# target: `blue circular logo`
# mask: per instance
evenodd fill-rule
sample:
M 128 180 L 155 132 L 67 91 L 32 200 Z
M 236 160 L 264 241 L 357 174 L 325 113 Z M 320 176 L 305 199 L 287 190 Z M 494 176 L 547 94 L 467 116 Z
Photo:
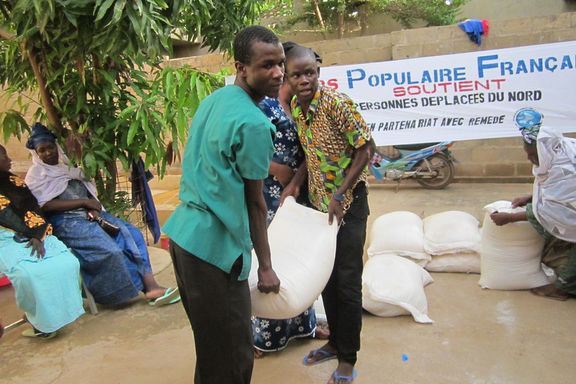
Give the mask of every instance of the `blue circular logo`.
M 516 112 L 515 117 L 514 115 L 514 120 L 516 124 L 519 128 L 527 128 L 542 122 L 543 116 L 541 113 L 531 108 L 523 108 Z

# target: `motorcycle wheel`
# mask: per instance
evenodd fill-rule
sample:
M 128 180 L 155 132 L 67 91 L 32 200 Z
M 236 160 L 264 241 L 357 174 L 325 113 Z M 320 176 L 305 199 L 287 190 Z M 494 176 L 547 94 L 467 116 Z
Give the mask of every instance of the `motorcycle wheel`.
M 425 171 L 429 170 L 436 173 L 436 175 L 431 177 L 422 177 L 416 176 L 416 181 L 425 188 L 430 189 L 443 189 L 449 185 L 452 181 L 454 176 L 454 167 L 452 162 L 445 154 L 438 153 L 420 161 L 416 166 Z

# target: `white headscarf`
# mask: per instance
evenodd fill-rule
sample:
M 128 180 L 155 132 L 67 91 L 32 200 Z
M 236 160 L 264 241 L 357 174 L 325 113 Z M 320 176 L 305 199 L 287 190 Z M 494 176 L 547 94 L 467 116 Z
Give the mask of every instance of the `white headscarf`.
M 576 242 L 576 139 L 567 138 L 549 127 L 541 127 L 537 137 L 537 149 L 539 161 L 539 165 L 533 167 L 533 173 L 535 177 L 533 192 L 533 209 L 538 222 L 551 234 L 556 237 L 569 242 Z
M 49 165 L 45 163 L 40 159 L 35 150 L 30 150 L 33 164 L 26 174 L 25 181 L 27 185 L 35 196 L 41 208 L 47 202 L 55 198 L 64 192 L 68 185 L 68 181 L 75 179 L 82 181 L 90 194 L 97 200 L 96 186 L 92 180 L 86 180 L 83 169 L 71 166 L 68 158 L 64 153 L 61 147 L 55 142 L 58 149 L 59 161 L 58 165 Z

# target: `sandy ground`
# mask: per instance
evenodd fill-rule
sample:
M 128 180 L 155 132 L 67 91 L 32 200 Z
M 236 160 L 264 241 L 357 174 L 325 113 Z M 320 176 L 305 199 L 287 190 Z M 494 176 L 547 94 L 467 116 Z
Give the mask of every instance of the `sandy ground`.
M 435 282 L 426 287 L 430 317 L 436 321 L 432 324 L 418 324 L 410 317 L 380 318 L 364 313 L 362 348 L 359 354 L 357 383 L 432 383 L 509 384 L 541 383 L 570 384 L 576 382 L 576 337 L 573 326 L 576 315 L 576 300 L 561 302 L 536 297 L 525 291 L 500 291 L 482 290 L 478 285 L 479 275 L 433 273 Z M 157 308 L 149 307 L 144 299 L 140 298 L 126 308 L 119 310 L 101 308 L 98 315 L 85 314 L 78 321 L 63 328 L 58 338 L 47 341 L 31 340 L 20 335 L 27 325 L 15 329 L 0 340 L 0 384 L 18 384 L 79 383 L 94 384 L 123 383 L 192 383 L 195 362 L 194 339 L 181 304 Z M 369 197 L 372 213 L 369 224 L 381 214 L 398 210 L 409 210 L 423 216 L 448 210 L 463 210 L 482 220 L 482 207 L 489 202 L 529 194 L 532 187 L 528 184 L 454 184 L 444 191 L 429 191 L 409 183 L 403 183 L 397 192 L 395 185 L 371 185 Z M 333 361 L 306 368 L 301 361 L 307 352 L 322 345 L 322 340 L 293 340 L 288 348 L 255 361 L 252 383 L 325 383 L 337 364 Z M 12 287 L 0 288 L 0 314 L 5 325 L 17 320 L 22 314 L 15 305 Z M 174 274 L 167 255 L 157 250 L 153 256 L 158 281 L 166 286 L 175 284 Z M 160 205 L 169 210 L 172 205 L 162 200 Z

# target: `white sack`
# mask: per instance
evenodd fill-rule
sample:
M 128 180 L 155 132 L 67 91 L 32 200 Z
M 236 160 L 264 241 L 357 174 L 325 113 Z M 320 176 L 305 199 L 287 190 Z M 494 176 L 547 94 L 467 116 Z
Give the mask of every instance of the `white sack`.
M 321 293 L 329 279 L 334 263 L 338 228 L 337 224 L 328 225 L 328 214 L 297 204 L 293 198 L 289 197 L 278 210 L 268 229 L 268 236 L 271 252 L 272 267 L 280 280 L 280 291 L 277 295 L 273 293 L 265 294 L 257 290 L 258 276 L 258 261 L 254 251 L 252 255 L 252 263 L 249 279 L 253 315 L 264 318 L 275 319 L 286 319 L 294 317 L 300 314 L 310 307 Z
M 510 202 L 499 201 L 484 207 L 486 211 L 483 224 L 481 258 L 481 277 L 478 283 L 484 288 L 507 290 L 515 290 L 528 289 L 550 284 L 541 267 L 541 255 L 544 244 L 544 238 L 527 221 L 511 223 L 501 226 L 494 224 L 489 214 L 496 211 L 503 212 L 517 212 L 523 210 L 523 208 L 512 209 Z
M 441 255 L 451 253 L 474 252 L 478 252 L 480 248 L 481 239 L 478 220 L 470 214 L 462 211 L 447 211 L 426 217 L 423 221 L 424 233 L 424 248 L 426 252 L 432 255 Z
M 421 265 L 425 265 L 431 257 L 424 252 L 424 235 L 422 221 L 421 217 L 414 213 L 406 211 L 396 211 L 378 217 L 373 223 L 371 227 L 367 252 L 369 257 L 385 254 L 394 254 L 411 258 L 415 262 Z
M 428 308 L 424 286 L 434 281 L 429 273 L 413 262 L 397 255 L 379 255 L 371 258 L 365 264 L 362 278 L 363 282 L 363 308 L 375 315 L 383 317 L 393 317 L 402 315 L 411 314 L 417 323 L 430 323 L 434 322 L 427 316 Z
M 468 253 L 458 253 L 432 256 L 431 261 L 427 263 L 425 267 L 427 271 L 434 272 L 470 273 L 480 273 L 481 269 L 481 262 L 480 255 L 476 252 L 472 252 Z

